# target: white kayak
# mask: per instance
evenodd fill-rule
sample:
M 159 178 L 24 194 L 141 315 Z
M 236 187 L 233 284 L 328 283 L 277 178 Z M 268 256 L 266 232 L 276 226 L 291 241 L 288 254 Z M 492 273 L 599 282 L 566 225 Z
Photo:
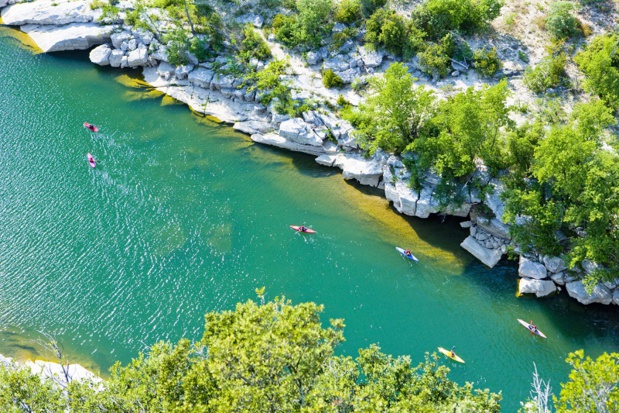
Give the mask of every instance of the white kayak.
M 395 247 L 398 252 L 404 257 L 413 261 L 418 261 L 418 259 L 411 253 L 407 254 L 405 249 L 399 247 Z
M 519 323 L 533 334 L 537 335 L 544 338 L 547 338 L 542 332 L 537 329 L 537 327 L 520 319 L 516 319 Z

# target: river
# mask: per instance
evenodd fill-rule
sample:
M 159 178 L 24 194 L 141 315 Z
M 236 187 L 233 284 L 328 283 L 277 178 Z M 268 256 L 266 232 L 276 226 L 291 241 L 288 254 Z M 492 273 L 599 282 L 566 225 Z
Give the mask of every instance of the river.
M 516 298 L 516 264 L 505 262 L 489 271 L 458 246 L 467 234 L 454 219 L 415 220 L 397 215 L 378 192 L 343 181 L 338 170 L 321 167 L 311 157 L 253 144 L 247 137 L 190 112 L 185 106 L 136 85 L 137 72 L 96 67 L 89 62 L 86 53 L 36 54 L 15 39 L 16 31 L 4 28 L 0 33 L 0 312 L 0 353 L 20 358 L 45 356 L 40 344 L 41 331 L 57 336 L 71 359 L 104 373 L 115 360 L 126 362 L 157 340 L 200 339 L 206 311 L 233 309 L 237 302 L 256 298 L 254 290 L 265 285 L 267 299 L 283 295 L 295 302 L 314 301 L 325 305 L 325 318 L 345 318 L 345 342 L 338 351 L 355 356 L 357 349 L 378 342 L 385 352 L 395 355 L 409 354 L 416 363 L 439 346 L 455 349 L 467 364 L 449 364 L 453 380 L 504 391 L 503 411 L 513 412 L 528 395 L 534 361 L 543 379 L 550 379 L 556 392 L 570 370 L 564 360 L 568 352 L 582 348 L 594 358 L 605 351 L 619 351 L 619 318 L 617 307 L 583 306 L 561 294 L 547 299 Z M 533 338 L 515 319 L 533 320 L 549 339 Z M 420 263 L 405 261 L 394 249 L 397 244 L 412 249 Z M 318 231 L 315 236 L 303 236 L 289 229 L 289 224 L 303 224 Z M 84 120 L 101 126 L 101 132 L 94 135 L 81 126 Z M 85 154 L 92 153 L 99 165 L 91 170 Z

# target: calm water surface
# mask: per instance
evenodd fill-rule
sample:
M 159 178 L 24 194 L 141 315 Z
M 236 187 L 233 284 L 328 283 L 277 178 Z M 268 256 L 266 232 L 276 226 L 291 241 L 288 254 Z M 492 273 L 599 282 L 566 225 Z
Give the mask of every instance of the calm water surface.
M 157 94 L 136 87 L 135 73 L 94 67 L 84 53 L 37 55 L 14 39 L 15 32 L 3 29 L 0 35 L 0 352 L 20 358 L 45 356 L 39 343 L 41 330 L 58 336 L 71 358 L 104 373 L 114 360 L 126 362 L 159 339 L 201 338 L 204 312 L 233 308 L 237 302 L 255 298 L 254 288 L 266 286 L 267 298 L 284 295 L 295 302 L 314 301 L 325 305 L 325 317 L 344 317 L 347 325 L 342 353 L 355 355 L 357 349 L 378 342 L 386 352 L 396 355 L 410 354 L 415 362 L 421 361 L 425 352 L 455 345 L 466 365 L 450 365 L 453 379 L 504 392 L 504 411 L 515 411 L 528 393 L 534 361 L 541 375 L 558 388 L 570 369 L 563 361 L 569 351 L 583 348 L 594 357 L 605 351 L 619 351 L 619 318 L 616 307 L 582 306 L 562 295 L 544 300 L 516 298 L 516 268 L 508 262 L 490 272 L 458 246 L 467 234 L 453 221 L 406 219 L 394 213 L 378 193 L 346 183 L 337 171 L 319 166 L 310 157 L 255 145 L 246 137 L 190 113 L 187 108 Z M 549 338 L 543 341 L 531 336 L 516 322 L 516 318 L 533 319 Z M 421 261 L 413 265 L 395 253 L 395 244 L 411 248 Z M 318 230 L 317 236 L 302 236 L 288 229 L 289 224 L 304 224 Z M 82 127 L 83 120 L 102 126 L 100 134 L 92 134 Z M 85 154 L 92 153 L 99 162 L 95 170 L 88 167 Z

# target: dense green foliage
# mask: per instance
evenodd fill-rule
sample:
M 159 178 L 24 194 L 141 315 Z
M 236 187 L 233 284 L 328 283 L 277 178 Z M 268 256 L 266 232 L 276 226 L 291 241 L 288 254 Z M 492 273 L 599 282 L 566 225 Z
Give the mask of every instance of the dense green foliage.
M 357 0 L 342 0 L 335 6 L 334 17 L 334 21 L 345 24 L 351 24 L 355 23 L 359 21 L 363 18 L 361 1 Z
M 408 68 L 400 63 L 393 63 L 385 73 L 384 78 L 373 78 L 370 84 L 371 94 L 364 103 L 360 104 L 358 110 L 354 111 L 344 112 L 344 116 L 356 127 L 356 136 L 363 146 L 371 153 L 375 152 L 378 148 L 397 153 L 402 152 L 415 138 L 418 134 L 418 130 L 432 111 L 434 99 L 432 92 L 426 90 L 422 87 L 413 89 L 413 78 L 408 72 Z
M 501 69 L 502 65 L 501 61 L 498 57 L 496 47 L 491 48 L 493 49 L 488 49 L 484 48 L 476 50 L 473 55 L 473 66 L 477 72 L 478 72 L 483 76 L 492 76 Z
M 532 179 L 518 187 L 514 187 L 508 194 L 506 216 L 513 224 L 519 215 L 527 218 L 513 229 L 516 240 L 523 246 L 532 246 L 541 253 L 558 254 L 566 248 L 560 242 L 557 231 L 567 234 L 570 240 L 568 257 L 572 266 L 586 259 L 605 265 L 605 269 L 591 275 L 585 280 L 593 283 L 595 279 L 617 276 L 619 272 L 619 214 L 619 156 L 603 148 L 603 128 L 614 122 L 614 118 L 600 101 L 577 106 L 568 124 L 554 126 L 535 149 L 530 170 Z
M 546 30 L 548 31 L 553 39 L 558 40 L 564 39 L 572 36 L 577 33 L 578 23 L 575 17 L 570 13 L 574 8 L 573 2 L 563 1 L 555 1 L 550 4 L 550 9 L 547 17 L 545 23 Z
M 530 90 L 536 93 L 540 93 L 544 92 L 549 88 L 557 87 L 563 84 L 566 78 L 565 68 L 567 57 L 564 53 L 559 53 L 555 55 L 552 54 L 543 58 L 534 68 L 528 67 L 526 68 L 524 76 L 524 82 Z
M 438 365 L 436 356 L 426 356 L 425 361 L 414 367 L 409 356 L 394 357 L 384 354 L 376 344 L 360 350 L 357 358 L 333 355 L 335 347 L 344 340 L 342 320 L 330 320 L 330 326 L 323 329 L 320 317 L 323 308 L 313 303 L 294 305 L 282 298 L 260 305 L 251 301 L 237 305 L 236 310 L 207 314 L 205 331 L 201 340 L 193 346 L 184 338 L 176 345 L 160 342 L 125 366 L 118 363 L 112 367 L 110 377 L 102 386 L 85 382 L 71 382 L 66 392 L 22 370 L 12 370 L 0 365 L 0 407 L 2 411 L 93 412 L 324 412 L 433 412 L 448 411 L 493 413 L 500 411 L 500 395 L 476 389 L 468 382 L 463 387 L 448 379 L 449 368 Z
M 561 385 L 560 397 L 554 400 L 556 408 L 558 413 L 605 412 L 619 412 L 619 353 L 609 354 L 605 353 L 594 361 L 589 357 L 584 358 L 584 352 L 580 350 L 570 354 L 566 360 L 572 367 L 568 382 Z
M 575 57 L 575 61 L 586 76 L 584 85 L 588 91 L 599 96 L 608 105 L 613 108 L 619 108 L 619 55 L 617 51 L 619 47 L 619 35 L 615 34 L 610 34 L 596 37 L 587 48 Z
M 337 88 L 342 86 L 343 82 L 340 76 L 338 76 L 332 69 L 328 69 L 324 72 L 323 77 L 323 81 L 322 79 L 323 85 L 327 88 Z
M 243 39 L 241 43 L 240 58 L 242 61 L 247 62 L 254 58 L 263 61 L 271 57 L 270 49 L 262 37 L 254 30 L 252 25 L 248 24 L 244 27 L 243 35 Z
M 275 17 L 272 23 L 273 28 L 277 39 L 288 47 L 300 47 L 304 49 L 318 47 L 323 39 L 330 34 L 332 25 L 331 19 L 332 5 L 331 0 L 296 0 L 296 8 L 299 13 L 286 16 L 280 14 Z

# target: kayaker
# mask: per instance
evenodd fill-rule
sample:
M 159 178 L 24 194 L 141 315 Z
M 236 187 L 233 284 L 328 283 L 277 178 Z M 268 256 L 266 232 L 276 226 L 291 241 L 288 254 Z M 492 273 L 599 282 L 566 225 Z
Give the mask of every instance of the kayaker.
M 532 323 L 532 319 L 529 324 L 529 329 L 531 330 L 531 334 L 533 334 L 537 332 L 537 326 Z
M 405 255 L 410 256 L 412 256 L 412 254 L 410 250 L 408 249 L 405 251 Z
M 453 346 L 450 351 L 450 354 L 452 358 L 456 356 L 454 351 L 455 347 L 456 346 Z
M 307 228 L 304 226 L 302 226 L 298 229 L 302 232 L 307 232 Z

